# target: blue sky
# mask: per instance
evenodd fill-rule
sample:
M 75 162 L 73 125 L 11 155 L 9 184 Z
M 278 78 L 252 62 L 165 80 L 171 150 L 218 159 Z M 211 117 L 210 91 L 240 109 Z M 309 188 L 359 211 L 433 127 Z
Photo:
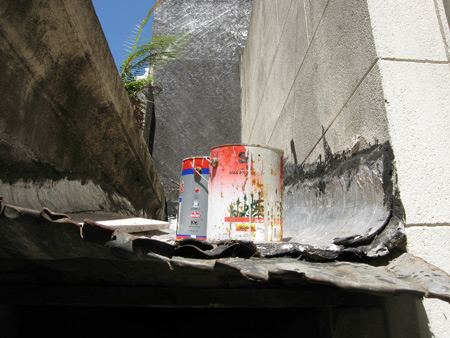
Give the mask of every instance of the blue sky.
M 136 25 L 147 16 L 148 12 L 155 3 L 155 0 L 92 0 L 93 4 L 102 27 L 118 69 L 124 57 L 127 53 L 124 44 L 129 37 L 133 35 L 133 30 Z M 151 31 L 153 18 L 147 22 L 144 32 L 141 34 L 141 38 L 151 38 Z

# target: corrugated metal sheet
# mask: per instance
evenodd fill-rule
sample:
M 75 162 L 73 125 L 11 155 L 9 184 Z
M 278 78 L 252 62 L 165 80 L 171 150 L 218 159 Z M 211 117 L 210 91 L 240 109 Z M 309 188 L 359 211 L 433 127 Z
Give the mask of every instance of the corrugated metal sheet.
M 392 253 L 389 258 L 384 256 L 382 261 L 346 261 L 342 255 L 346 248 L 337 246 L 326 250 L 291 242 L 270 243 L 257 245 L 252 242 L 228 241 L 214 243 L 192 239 L 177 241 L 174 233 L 166 229 L 139 234 L 132 234 L 108 228 L 87 218 L 81 225 L 67 215 L 52 212 L 46 208 L 39 211 L 3 204 L 0 215 L 0 283 L 44 283 L 93 285 L 152 286 L 221 288 L 252 287 L 325 285 L 356 292 L 386 296 L 405 293 L 450 301 L 450 278 L 448 274 L 424 261 L 405 252 Z M 392 229 L 401 227 L 401 223 L 390 222 Z

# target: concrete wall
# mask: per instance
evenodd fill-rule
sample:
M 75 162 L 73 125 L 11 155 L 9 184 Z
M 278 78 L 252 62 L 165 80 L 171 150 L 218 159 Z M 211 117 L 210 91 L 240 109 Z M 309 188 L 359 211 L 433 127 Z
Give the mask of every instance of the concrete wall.
M 54 211 L 66 213 L 83 212 L 97 212 L 144 216 L 160 219 L 165 218 L 165 203 L 164 191 L 153 165 L 151 157 L 141 134 L 137 129 L 132 116 L 132 109 L 92 4 L 89 0 L 37 1 L 9 1 L 1 1 L 0 9 L 0 195 L 8 203 L 23 207 L 37 209 L 47 207 Z
M 241 107 L 239 74 L 240 58 L 245 43 L 250 17 L 252 0 L 238 0 L 234 1 L 222 0 L 167 0 L 156 8 L 152 32 L 153 36 L 189 33 L 191 37 L 186 49 L 186 54 L 181 58 L 188 67 L 178 62 L 171 62 L 162 69 L 156 71 L 156 78 L 162 82 L 164 93 L 155 96 L 155 132 L 153 148 L 153 158 L 167 195 L 169 214 L 177 215 L 179 184 L 183 159 L 194 156 L 208 156 L 211 148 L 218 145 L 232 143 L 241 143 Z
M 447 144 L 450 137 L 450 93 L 449 38 L 448 14 L 443 0 L 401 0 L 389 1 L 327 0 L 305 1 L 288 0 L 266 1 L 258 0 L 254 4 L 247 43 L 242 59 L 241 79 L 242 85 L 242 141 L 278 147 L 285 151 L 287 169 L 302 167 L 322 161 L 330 150 L 332 154 L 350 154 L 374 145 L 389 144 L 394 156 L 394 177 L 402 207 L 401 216 L 405 221 L 409 251 L 450 273 L 449 256 L 446 244 L 450 239 L 450 161 Z M 437 337 L 444 337 L 450 330 L 450 306 L 445 302 L 426 300 L 424 304 L 432 332 Z

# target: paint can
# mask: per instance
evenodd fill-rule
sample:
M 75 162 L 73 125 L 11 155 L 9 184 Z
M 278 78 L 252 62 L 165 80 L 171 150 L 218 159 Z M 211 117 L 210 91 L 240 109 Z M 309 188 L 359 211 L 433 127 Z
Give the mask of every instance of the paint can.
M 282 240 L 283 233 L 282 224 L 283 172 L 283 150 L 264 146 L 241 144 L 232 144 L 212 148 L 210 152 L 210 169 L 208 203 L 207 239 L 211 241 L 228 240 L 248 240 L 256 242 L 277 242 Z
M 191 238 L 195 238 L 206 239 L 207 225 L 208 196 L 209 174 L 209 164 L 210 162 L 208 157 L 191 157 L 183 160 L 181 175 L 181 179 L 179 191 L 179 206 L 177 226 L 176 239 Z

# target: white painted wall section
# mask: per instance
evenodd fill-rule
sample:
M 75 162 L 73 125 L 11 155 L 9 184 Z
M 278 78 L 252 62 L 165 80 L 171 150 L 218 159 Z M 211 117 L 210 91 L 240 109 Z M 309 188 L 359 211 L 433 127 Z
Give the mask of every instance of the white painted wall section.
M 445 46 L 443 42 L 439 22 L 437 16 L 435 4 L 433 0 L 398 0 L 390 1 L 368 0 L 367 3 L 369 9 L 374 39 L 378 56 L 382 58 L 390 58 L 401 60 L 446 61 L 446 53 Z
M 399 62 L 380 60 L 380 66 L 386 103 L 386 108 L 392 145 L 394 150 L 400 194 L 406 213 L 406 224 L 448 223 L 450 219 L 450 153 L 449 149 L 450 131 L 450 73 L 448 64 L 416 62 Z

